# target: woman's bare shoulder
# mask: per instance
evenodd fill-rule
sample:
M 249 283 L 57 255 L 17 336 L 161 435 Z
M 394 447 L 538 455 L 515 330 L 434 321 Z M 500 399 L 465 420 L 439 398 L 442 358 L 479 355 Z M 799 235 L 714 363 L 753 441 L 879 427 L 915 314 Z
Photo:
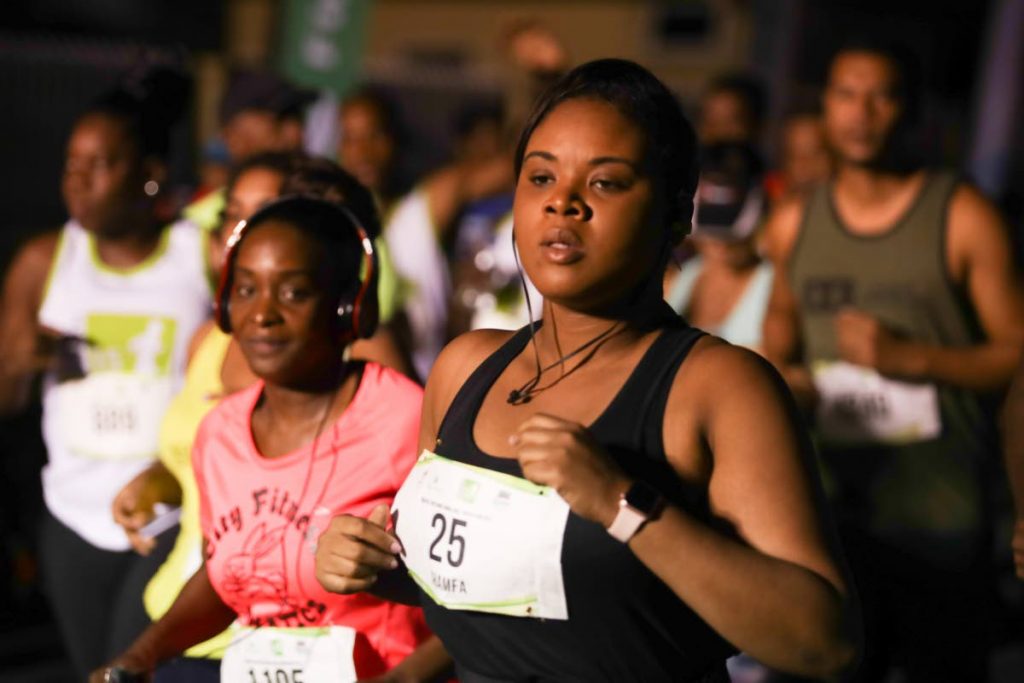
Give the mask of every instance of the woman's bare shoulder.
M 748 409 L 764 403 L 785 400 L 786 394 L 785 385 L 771 364 L 758 354 L 746 348 L 730 344 L 716 337 L 708 335 L 698 341 L 676 374 L 670 394 L 668 407 L 691 411 L 696 410 L 705 417 L 720 409 Z
M 427 386 L 459 388 L 483 361 L 496 351 L 514 335 L 515 331 L 486 329 L 488 330 L 475 330 L 461 335 L 450 342 L 439 355 L 430 373 Z
M 477 368 L 510 338 L 515 332 L 499 330 L 478 330 L 461 335 L 447 345 L 437 359 L 431 371 L 426 385 L 421 430 L 421 439 L 432 439 L 440 425 L 440 419 L 447 411 L 458 392 Z
M 18 250 L 8 268 L 4 280 L 4 300 L 7 307 L 14 305 L 31 311 L 33 317 L 41 304 L 46 285 L 56 254 L 60 239 L 60 231 L 54 230 L 37 235 L 26 241 Z

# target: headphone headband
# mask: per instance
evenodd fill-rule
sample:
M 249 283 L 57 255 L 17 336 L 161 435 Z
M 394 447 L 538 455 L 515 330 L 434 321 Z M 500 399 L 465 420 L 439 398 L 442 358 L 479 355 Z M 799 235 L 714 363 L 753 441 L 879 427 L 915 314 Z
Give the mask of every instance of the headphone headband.
M 355 214 L 342 203 L 304 195 L 287 195 L 276 199 L 262 206 L 247 219 L 243 219 L 235 225 L 226 241 L 226 249 L 215 302 L 215 319 L 220 329 L 226 333 L 231 333 L 229 307 L 231 290 L 233 285 L 233 269 L 242 240 L 254 226 L 290 208 L 327 208 L 337 213 L 353 232 L 362 254 L 360 273 L 357 277 L 359 285 L 353 297 L 350 292 L 344 293 L 336 309 L 343 330 L 351 332 L 355 338 L 369 338 L 377 328 L 379 311 L 376 296 L 378 268 L 378 258 L 371 238 Z

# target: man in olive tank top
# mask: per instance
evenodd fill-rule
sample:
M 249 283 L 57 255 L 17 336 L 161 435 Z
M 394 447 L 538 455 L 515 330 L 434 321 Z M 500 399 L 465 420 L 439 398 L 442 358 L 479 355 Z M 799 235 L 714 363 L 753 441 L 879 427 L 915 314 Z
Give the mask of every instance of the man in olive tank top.
M 986 570 L 990 522 L 986 493 L 995 459 L 992 397 L 1004 390 L 1019 360 L 1024 334 L 1024 297 L 1017 285 L 1007 233 L 995 209 L 978 191 L 946 172 L 916 167 L 905 143 L 916 112 L 914 71 L 896 47 L 859 42 L 842 48 L 832 60 L 823 102 L 826 134 L 838 164 L 833 180 L 807 195 L 779 205 L 768 221 L 765 246 L 776 263 L 776 278 L 764 330 L 766 352 L 783 372 L 798 398 L 812 413 L 826 480 L 864 605 L 866 645 L 859 681 L 882 680 L 890 667 L 902 663 L 908 681 L 985 680 L 991 580 Z

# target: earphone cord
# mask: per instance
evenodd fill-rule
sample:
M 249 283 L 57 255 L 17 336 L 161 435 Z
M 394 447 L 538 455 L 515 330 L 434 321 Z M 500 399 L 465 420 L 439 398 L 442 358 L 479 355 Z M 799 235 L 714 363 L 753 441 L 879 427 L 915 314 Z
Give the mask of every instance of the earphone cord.
M 518 275 L 527 309 L 529 320 L 529 330 L 531 345 L 534 352 L 536 372 L 536 379 L 538 382 L 542 371 L 539 351 L 535 337 L 535 331 L 536 323 L 532 307 L 531 299 L 523 270 L 519 259 L 515 236 L 514 224 L 511 233 L 512 249 Z
M 316 459 L 318 445 L 332 408 L 344 382 L 345 374 L 350 365 L 347 361 L 342 366 L 342 379 L 337 388 L 333 391 L 328 399 L 314 435 L 311 447 L 309 464 L 301 492 L 298 500 L 297 509 L 301 511 L 311 481 Z M 310 509 L 314 509 L 320 504 L 332 477 L 337 463 L 337 450 L 332 447 L 332 459 L 330 471 L 324 481 L 324 485 L 316 501 Z M 264 626 L 257 626 L 250 632 L 225 646 L 224 651 L 239 645 L 260 630 Z M 299 583 L 298 589 L 304 593 L 299 565 L 302 557 L 302 542 L 296 556 L 295 575 Z M 287 603 L 281 603 L 282 607 L 288 608 Z M 208 653 L 203 655 L 203 657 L 210 657 Z
M 539 350 L 535 334 L 536 325 L 524 273 L 520 263 L 515 242 L 515 232 L 513 227 L 512 236 L 513 253 L 530 320 L 529 327 L 530 340 L 534 353 L 536 371 L 534 376 L 518 388 L 512 390 L 505 401 L 512 405 L 519 405 L 530 401 L 533 395 L 550 387 L 557 381 L 543 387 L 538 388 L 542 375 L 553 368 L 564 365 L 567 361 L 608 338 L 619 329 L 622 323 L 618 321 L 571 352 L 562 356 L 551 364 L 542 367 Z
M 612 325 L 571 352 L 562 356 L 552 363 L 538 370 L 535 376 L 518 388 L 511 391 L 507 399 L 508 404 L 517 405 L 528 402 L 534 394 L 553 386 L 558 380 L 543 387 L 538 387 L 542 374 L 564 363 L 588 349 L 597 345 L 608 338 L 622 327 L 621 321 L 616 321 Z
M 338 385 L 330 395 L 316 431 L 311 446 L 310 460 L 299 501 L 300 510 L 305 499 L 315 465 L 319 441 L 335 402 L 343 386 L 348 373 L 352 366 L 343 351 L 343 361 Z M 329 475 L 325 478 L 319 496 L 309 509 L 312 515 L 320 504 L 325 494 L 336 466 L 338 454 L 334 445 L 338 436 L 335 430 L 331 448 L 332 460 Z M 295 575 L 299 584 L 298 588 L 304 592 L 302 582 L 300 567 L 302 555 L 302 541 L 300 541 L 300 551 L 296 554 L 295 567 Z

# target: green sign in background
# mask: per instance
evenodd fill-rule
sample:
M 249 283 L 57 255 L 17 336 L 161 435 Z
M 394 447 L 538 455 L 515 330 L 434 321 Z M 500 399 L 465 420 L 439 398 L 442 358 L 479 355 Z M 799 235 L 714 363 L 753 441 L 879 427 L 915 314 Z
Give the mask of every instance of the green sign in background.
M 327 89 L 342 95 L 358 81 L 368 25 L 368 17 L 371 0 L 284 0 L 284 30 L 281 46 L 281 65 L 284 75 L 298 84 L 312 88 Z

